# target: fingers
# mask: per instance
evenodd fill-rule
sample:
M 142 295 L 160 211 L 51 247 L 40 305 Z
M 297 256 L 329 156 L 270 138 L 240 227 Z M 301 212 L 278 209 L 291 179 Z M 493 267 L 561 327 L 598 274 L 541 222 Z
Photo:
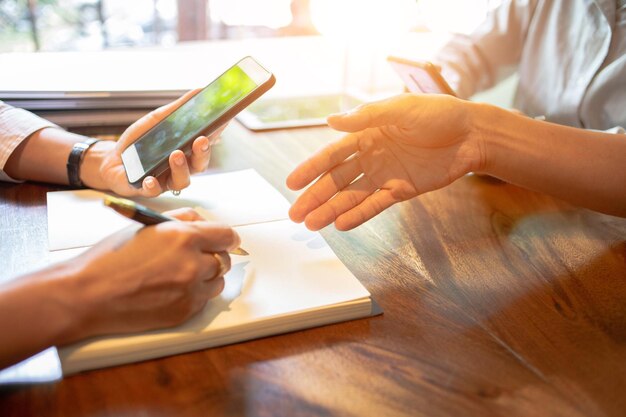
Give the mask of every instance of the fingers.
M 205 136 L 201 136 L 194 141 L 192 147 L 192 154 L 190 159 L 190 163 L 191 173 L 197 173 L 202 172 L 206 170 L 209 164 L 211 152 L 211 146 L 210 139 Z
M 363 176 L 349 185 L 338 193 L 334 197 L 306 215 L 305 222 L 307 228 L 314 231 L 319 230 L 334 222 L 337 229 L 343 231 L 351 230 L 374 217 L 400 200 L 390 189 L 377 189 L 376 185 L 371 182 L 368 177 Z
M 150 198 L 155 197 L 159 195 L 164 191 L 163 187 L 155 177 L 149 176 L 144 179 L 142 183 L 142 188 L 138 190 L 138 194 L 142 196 L 142 197 L 146 197 Z
M 223 275 L 212 279 L 202 280 L 198 280 L 197 284 L 193 288 L 191 296 L 191 305 L 189 309 L 183 308 L 183 311 L 188 310 L 188 313 L 182 316 L 183 321 L 188 319 L 203 309 L 207 302 L 222 293 L 225 286 L 225 281 Z M 177 324 L 182 321 L 177 321 Z
M 413 105 L 417 105 L 418 96 L 410 94 L 405 94 L 387 99 L 362 105 L 346 113 L 330 115 L 327 119 L 328 124 L 332 129 L 348 132 L 355 132 L 374 127 L 378 127 L 388 125 L 397 125 Z
M 169 216 L 174 217 L 182 221 L 200 221 L 204 220 L 202 216 L 193 209 L 191 208 L 181 208 L 179 209 L 172 210 L 162 213 Z
M 169 172 L 160 177 L 160 181 L 151 176 L 146 178 L 142 184 L 142 188 L 138 193 L 144 197 L 155 197 L 168 190 L 181 190 L 190 186 L 190 176 L 192 172 L 197 173 L 207 169 L 210 158 L 210 146 L 208 137 L 200 137 L 193 142 L 192 149 L 192 156 L 188 159 L 181 150 L 177 150 L 171 153 L 169 159 Z
M 203 281 L 204 295 L 206 300 L 204 304 L 209 300 L 221 294 L 224 289 L 225 285 L 225 281 L 223 276 L 218 277 L 207 281 Z
M 341 231 L 345 231 L 350 230 L 366 222 L 394 204 L 399 201 L 393 196 L 391 190 L 382 189 L 372 194 L 363 201 L 363 202 L 352 209 L 338 216 L 335 222 L 335 227 Z
M 190 176 L 193 173 L 197 173 L 205 171 L 208 166 L 210 159 L 210 139 L 206 137 L 202 136 L 193 141 L 192 148 L 191 157 L 187 158 L 183 151 L 177 150 L 171 153 L 169 159 L 169 175 L 165 175 L 165 189 L 174 190 L 181 190 L 188 187 L 191 181 Z
M 210 158 L 210 140 L 203 136 L 196 139 L 192 145 L 192 154 L 188 161 L 185 155 L 181 150 L 177 150 L 171 153 L 169 159 L 170 171 L 166 181 L 166 187 L 170 190 L 182 190 L 190 185 L 190 177 L 191 173 L 198 173 L 204 171 L 208 166 Z
M 199 310 L 205 305 L 207 301 L 219 295 L 223 290 L 225 286 L 224 276 L 231 268 L 231 261 L 227 252 L 222 251 L 215 253 L 205 253 L 201 255 L 200 262 L 202 267 L 199 271 L 193 290 L 193 295 L 196 299 L 198 303 L 196 309 Z
M 209 266 L 209 269 L 205 277 L 205 279 L 211 280 L 219 277 L 223 277 L 231 268 L 231 261 L 230 257 L 226 251 L 219 252 L 202 255 Z
M 192 294 L 195 299 L 197 304 L 193 310 L 197 311 L 203 307 L 207 301 L 219 295 L 223 290 L 225 286 L 224 276 L 231 268 L 230 256 L 225 252 L 219 252 L 217 253 L 211 253 L 201 254 L 200 263 L 202 267 L 199 272 L 192 290 Z
M 320 206 L 324 204 L 337 193 L 346 187 L 356 179 L 362 173 L 362 169 L 357 158 L 349 158 L 348 160 L 321 176 L 319 180 L 302 194 L 290 208 L 289 215 L 292 220 L 299 223 L 303 221 L 308 214 Z
M 231 268 L 231 262 L 229 254 L 224 251 L 219 252 L 207 253 L 202 253 L 198 259 L 199 265 L 198 272 L 196 278 L 199 281 L 207 281 L 214 280 L 225 275 Z
M 306 216 L 305 223 L 310 230 L 319 230 L 334 222 L 345 213 L 357 207 L 370 196 L 377 192 L 377 187 L 366 177 L 362 177 L 342 190 L 330 200 L 316 209 Z
M 170 172 L 167 181 L 167 189 L 172 190 L 182 190 L 190 185 L 190 171 L 185 154 L 180 150 L 176 150 L 170 154 L 169 160 Z
M 142 188 L 133 193 L 146 197 L 155 197 L 168 190 L 182 190 L 190 185 L 190 176 L 192 172 L 197 173 L 207 169 L 210 158 L 210 145 L 208 137 L 200 137 L 193 142 L 192 149 L 192 155 L 188 160 L 183 152 L 179 150 L 173 151 L 169 158 L 169 171 L 161 176 L 159 180 L 151 176 L 146 177 L 142 184 Z M 130 195 L 130 193 L 124 193 L 124 195 Z
M 197 232 L 195 236 L 195 242 L 196 244 L 202 252 L 209 253 L 228 251 L 237 248 L 240 244 L 240 238 L 236 231 L 229 227 L 203 221 L 188 223 L 188 225 L 196 228 Z
M 217 252 L 205 253 L 201 254 L 199 260 L 201 268 L 199 269 L 195 284 L 192 291 L 195 306 L 192 307 L 192 314 L 203 308 L 207 301 L 219 295 L 223 290 L 225 286 L 224 276 L 231 268 L 231 262 L 230 257 L 226 251 L 219 251 Z
M 301 189 L 325 172 L 331 169 L 342 162 L 358 150 L 358 135 L 346 135 L 345 137 L 323 148 L 311 157 L 300 164 L 288 177 L 286 181 L 288 187 L 293 190 L 297 190 Z

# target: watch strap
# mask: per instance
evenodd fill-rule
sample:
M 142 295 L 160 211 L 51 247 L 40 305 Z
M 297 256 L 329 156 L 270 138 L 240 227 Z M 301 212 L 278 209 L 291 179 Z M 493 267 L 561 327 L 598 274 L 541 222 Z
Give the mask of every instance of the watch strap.
M 67 161 L 67 173 L 70 186 L 78 188 L 82 188 L 83 184 L 80 178 L 80 166 L 85 154 L 89 148 L 99 141 L 93 138 L 86 138 L 84 141 L 76 143 L 73 146 Z

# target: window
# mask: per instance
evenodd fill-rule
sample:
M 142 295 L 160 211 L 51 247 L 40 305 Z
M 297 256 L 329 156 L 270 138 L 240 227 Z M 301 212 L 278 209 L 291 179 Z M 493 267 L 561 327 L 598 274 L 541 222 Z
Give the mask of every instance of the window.
M 308 0 L 113 0 L 0 0 L 0 52 L 19 51 L 48 51 L 93 50 L 136 46 L 169 45 L 182 41 L 228 38 L 307 34 L 316 33 L 308 18 Z
M 0 0 L 0 52 L 94 50 L 140 46 L 167 46 L 183 41 L 291 35 L 306 35 L 318 33 L 312 22 L 310 9 L 325 10 L 330 20 L 345 19 L 344 13 L 332 13 L 338 6 L 349 3 L 360 9 L 363 3 L 344 0 L 95 0 Z M 488 8 L 498 5 L 501 0 L 407 0 L 411 8 L 410 15 L 415 28 L 438 31 L 470 32 L 483 19 Z M 381 5 L 385 7 L 390 3 L 380 0 Z

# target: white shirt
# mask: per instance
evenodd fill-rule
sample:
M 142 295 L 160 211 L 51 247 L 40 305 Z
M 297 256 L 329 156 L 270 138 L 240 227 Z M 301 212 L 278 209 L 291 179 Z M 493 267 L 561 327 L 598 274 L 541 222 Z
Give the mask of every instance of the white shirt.
M 441 52 L 436 60 L 442 67 L 443 74 L 460 96 L 466 98 L 478 91 L 490 87 L 505 76 L 517 70 L 520 79 L 514 106 L 530 116 L 545 115 L 548 121 L 576 127 L 603 130 L 626 126 L 626 0 L 505 0 L 474 33 L 468 36 L 456 36 Z
M 57 127 L 57 126 L 25 110 L 12 107 L 0 101 L 0 181 L 7 181 L 16 182 L 16 180 L 8 176 L 4 170 L 6 163 L 10 156 L 22 141 L 37 131 L 47 127 Z

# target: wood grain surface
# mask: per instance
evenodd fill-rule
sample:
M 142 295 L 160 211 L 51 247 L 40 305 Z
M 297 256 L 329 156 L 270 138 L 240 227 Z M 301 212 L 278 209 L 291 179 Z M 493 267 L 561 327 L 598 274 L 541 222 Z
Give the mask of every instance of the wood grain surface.
M 56 383 L 0 388 L 0 416 L 523 416 L 626 416 L 626 220 L 578 209 L 554 199 L 487 178 L 466 176 L 447 188 L 398 205 L 354 231 L 340 234 L 331 227 L 322 232 L 338 255 L 370 291 L 385 315 L 187 354 L 79 374 Z M 254 167 L 291 200 L 296 196 L 284 187 L 285 175 L 301 160 L 337 134 L 322 128 L 252 134 L 233 122 L 214 151 L 212 167 L 218 171 Z M 1 279 L 7 279 L 30 267 L 45 264 L 47 247 L 45 193 L 53 188 L 39 184 L 1 185 L 0 190 Z

